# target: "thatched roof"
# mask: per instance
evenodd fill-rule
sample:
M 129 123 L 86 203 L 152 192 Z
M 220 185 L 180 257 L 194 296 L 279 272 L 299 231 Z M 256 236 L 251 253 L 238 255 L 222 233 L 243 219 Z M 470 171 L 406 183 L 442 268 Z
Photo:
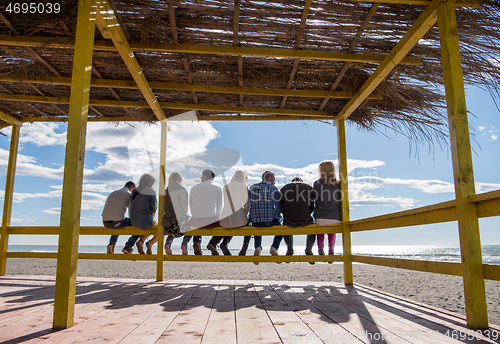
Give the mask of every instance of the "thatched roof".
M 414 23 L 427 6 L 353 1 L 313 0 L 304 25 L 300 24 L 307 1 L 291 0 L 257 1 L 238 0 L 224 1 L 193 0 L 189 1 L 114 0 L 115 11 L 132 46 L 147 46 L 148 50 L 133 49 L 148 81 L 201 85 L 323 91 L 343 91 L 352 96 L 376 69 L 378 63 L 333 61 L 300 59 L 294 74 L 295 58 L 231 55 L 153 51 L 164 44 L 209 45 L 226 47 L 275 48 L 346 53 L 387 55 Z M 430 141 L 445 136 L 447 132 L 438 28 L 436 23 L 410 52 L 407 56 L 421 58 L 418 64 L 399 64 L 377 88 L 373 95 L 380 99 L 367 99 L 347 118 L 362 128 L 378 130 L 388 127 L 415 138 Z M 29 48 L 1 44 L 0 93 L 5 94 L 70 98 L 70 85 L 42 83 L 28 84 L 25 79 L 71 77 L 73 50 L 41 44 Z M 480 7 L 457 7 L 464 75 L 467 84 L 475 84 L 498 92 L 500 76 L 499 62 L 500 2 L 483 0 Z M 335 117 L 350 99 L 329 99 L 325 105 L 324 97 L 308 97 L 221 93 L 162 89 L 152 88 L 159 102 L 182 104 L 219 105 L 249 108 L 289 109 L 324 111 L 321 120 Z M 78 0 L 61 0 L 60 14 L 17 14 L 4 12 L 0 22 L 0 34 L 16 39 L 20 36 L 51 37 L 58 44 L 74 44 Z M 68 105 L 12 101 L 0 97 L 0 111 L 24 121 L 42 117 L 67 117 Z M 117 51 L 110 50 L 95 50 L 93 61 L 95 79 L 134 80 Z M 91 106 L 89 117 L 124 117 L 133 120 L 156 121 L 153 111 L 146 107 L 129 107 Z M 98 100 L 145 101 L 138 89 L 92 87 L 90 98 Z M 238 116 L 237 108 L 221 111 L 198 110 L 198 115 L 209 116 L 220 114 Z M 165 114 L 169 117 L 185 111 L 164 106 Z M 96 28 L 96 42 L 105 40 Z M 338 77 L 344 66 L 345 76 Z

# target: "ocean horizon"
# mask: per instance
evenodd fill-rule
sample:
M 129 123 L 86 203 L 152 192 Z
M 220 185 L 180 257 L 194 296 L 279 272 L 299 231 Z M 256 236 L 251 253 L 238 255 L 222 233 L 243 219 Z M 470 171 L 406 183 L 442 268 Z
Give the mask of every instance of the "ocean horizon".
M 420 260 L 448 262 L 461 262 L 460 246 L 430 245 L 352 245 L 352 253 L 356 255 L 363 255 L 379 257 Z M 483 264 L 491 264 L 500 265 L 500 245 L 482 245 Z M 9 252 L 57 252 L 57 245 L 9 245 Z M 106 244 L 101 245 L 79 245 L 79 253 L 106 253 Z M 305 245 L 294 245 L 295 255 L 304 255 Z M 172 247 L 173 254 L 181 254 L 180 245 L 180 240 L 177 244 L 174 240 Z M 241 247 L 240 245 L 231 245 L 230 243 L 229 248 L 233 255 L 237 255 Z M 279 250 L 279 254 L 284 255 L 286 252 L 286 246 L 283 242 Z M 335 254 L 342 254 L 342 246 L 335 246 Z M 118 244 L 115 250 L 115 254 L 121 254 L 122 245 Z M 251 245 L 247 253 L 249 256 L 253 251 L 253 241 L 251 241 Z M 202 244 L 205 255 L 211 254 L 205 248 L 206 244 Z M 263 254 L 268 254 L 268 248 L 264 247 Z M 316 245 L 313 249 L 314 254 L 318 254 Z M 189 254 L 193 254 L 190 242 L 189 249 Z M 154 245 L 153 251 L 155 254 L 157 245 Z M 134 254 L 138 252 L 134 249 Z

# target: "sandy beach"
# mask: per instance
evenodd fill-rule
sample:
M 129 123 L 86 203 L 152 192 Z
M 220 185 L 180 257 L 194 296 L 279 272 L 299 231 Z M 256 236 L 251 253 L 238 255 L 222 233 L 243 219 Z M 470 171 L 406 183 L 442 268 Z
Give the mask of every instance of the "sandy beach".
M 461 277 L 452 276 L 359 264 L 354 264 L 354 282 L 363 285 L 439 308 L 465 315 L 463 286 Z M 312 265 L 305 263 L 278 264 L 272 263 L 262 263 L 257 266 L 250 263 L 170 262 L 165 262 L 165 279 L 222 279 L 273 281 L 323 281 L 342 282 L 343 271 L 342 264 L 335 263 L 331 265 L 323 263 Z M 116 278 L 155 279 L 156 263 L 151 261 L 104 261 L 80 260 L 78 264 L 78 276 Z M 55 276 L 56 270 L 56 259 L 24 259 L 8 258 L 6 275 L 40 275 Z M 490 323 L 500 325 L 500 282 L 486 280 L 486 288 L 489 318 Z

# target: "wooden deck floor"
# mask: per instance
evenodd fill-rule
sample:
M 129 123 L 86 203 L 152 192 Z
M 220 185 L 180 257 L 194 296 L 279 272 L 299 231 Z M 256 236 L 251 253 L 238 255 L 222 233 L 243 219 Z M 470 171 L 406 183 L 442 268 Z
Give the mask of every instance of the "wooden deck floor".
M 51 329 L 54 289 L 54 278 L 41 276 L 0 276 L 0 342 L 7 343 L 179 343 L 386 343 L 500 343 L 500 339 L 491 340 L 493 333 L 483 332 L 483 340 L 477 340 L 478 334 L 468 330 L 462 317 L 398 299 L 361 286 L 346 288 L 343 284 L 290 282 L 172 280 L 163 282 L 147 280 L 119 280 L 96 278 L 78 278 L 74 327 L 54 333 Z

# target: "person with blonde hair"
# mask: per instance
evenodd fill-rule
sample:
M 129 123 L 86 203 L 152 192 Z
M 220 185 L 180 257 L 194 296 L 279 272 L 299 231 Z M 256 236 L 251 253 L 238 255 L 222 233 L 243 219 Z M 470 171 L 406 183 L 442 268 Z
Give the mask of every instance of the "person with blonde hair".
M 335 174 L 335 167 L 332 161 L 324 161 L 319 164 L 319 179 L 314 182 L 313 189 L 316 192 L 314 216 L 316 224 L 325 225 L 335 224 L 341 222 L 341 207 L 342 195 L 339 183 Z M 308 235 L 307 239 L 305 255 L 313 255 L 312 249 L 317 235 Z M 328 233 L 328 239 L 329 255 L 333 255 L 336 236 L 336 233 Z M 324 234 L 317 234 L 318 246 L 318 255 L 324 255 Z
M 170 173 L 168 180 L 168 185 L 165 191 L 164 202 L 164 215 L 162 219 L 162 224 L 169 234 L 166 240 L 164 248 L 167 255 L 172 255 L 171 245 L 174 239 L 174 235 L 170 234 L 175 232 L 179 233 L 178 236 L 181 236 L 184 231 L 190 229 L 189 222 L 190 217 L 187 215 L 188 207 L 188 191 L 181 185 L 183 180 L 181 173 L 177 172 Z M 182 253 L 187 255 L 187 243 L 191 237 L 184 237 L 181 246 Z
M 237 170 L 228 184 L 223 187 L 224 205 L 219 222 L 220 226 L 226 228 L 237 228 L 245 226 L 248 224 L 249 198 L 249 189 L 246 184 L 248 181 L 248 174 L 242 170 Z M 224 237 L 224 239 L 220 246 L 221 249 L 225 255 L 232 255 L 227 246 L 233 237 Z M 245 236 L 243 247 L 240 251 L 241 255 L 245 255 L 247 250 L 250 239 L 250 237 Z M 216 246 L 222 237 L 214 237 L 210 242 L 212 246 Z

